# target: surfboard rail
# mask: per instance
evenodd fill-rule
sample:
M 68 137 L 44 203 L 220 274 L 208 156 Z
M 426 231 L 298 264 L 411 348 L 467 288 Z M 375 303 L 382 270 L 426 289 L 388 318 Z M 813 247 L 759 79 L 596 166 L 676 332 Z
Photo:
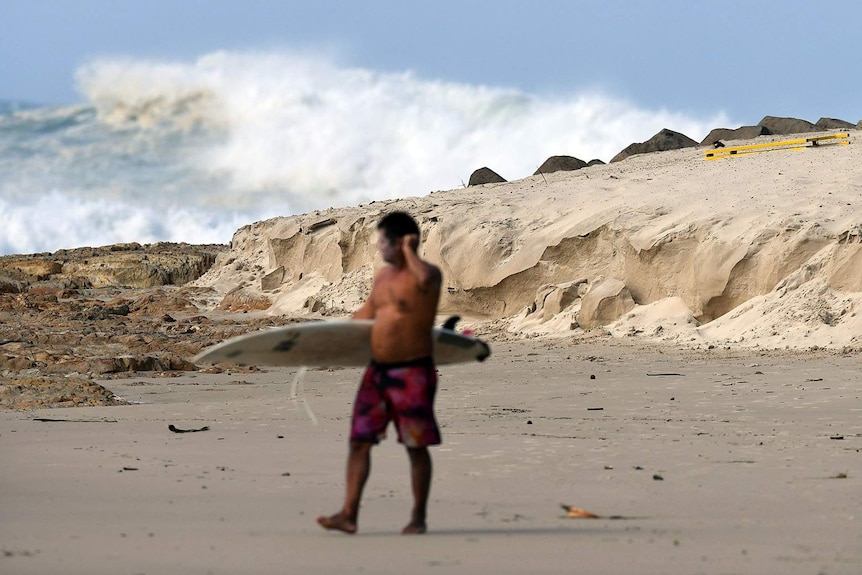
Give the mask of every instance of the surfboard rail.
M 347 320 L 315 321 L 270 328 L 235 337 L 214 345 L 197 354 L 192 360 L 196 364 L 233 363 L 251 365 L 294 367 L 363 367 L 371 361 L 370 337 L 373 320 Z M 481 339 L 446 328 L 435 328 L 433 329 L 434 357 L 436 365 L 445 365 L 486 360 L 491 354 L 490 346 Z

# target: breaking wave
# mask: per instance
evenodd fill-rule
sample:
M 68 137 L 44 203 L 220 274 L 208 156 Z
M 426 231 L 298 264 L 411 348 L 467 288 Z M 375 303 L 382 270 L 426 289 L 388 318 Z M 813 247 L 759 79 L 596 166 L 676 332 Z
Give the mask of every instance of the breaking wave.
M 477 167 L 488 166 L 510 180 L 529 176 L 551 154 L 607 160 L 633 141 L 644 141 L 664 127 L 701 139 L 713 127 L 731 124 L 727 117 L 694 118 L 681 113 L 643 109 L 625 100 L 594 92 L 550 96 L 531 94 L 505 88 L 447 83 L 420 78 L 409 72 L 396 74 L 342 67 L 330 59 L 303 54 L 217 52 L 190 62 L 162 62 L 116 58 L 96 59 L 79 68 L 76 81 L 87 103 L 68 107 L 35 107 L 4 102 L 0 109 L 0 253 L 32 252 L 124 241 L 227 242 L 238 227 L 265 218 L 461 187 Z

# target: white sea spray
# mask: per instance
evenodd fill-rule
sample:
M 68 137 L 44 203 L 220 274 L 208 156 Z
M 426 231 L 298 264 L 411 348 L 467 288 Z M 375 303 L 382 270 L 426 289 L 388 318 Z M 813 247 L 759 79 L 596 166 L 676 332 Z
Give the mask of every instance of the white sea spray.
M 79 89 L 88 101 L 77 106 L 41 108 L 7 105 L 0 107 L 0 253 L 32 252 L 127 241 L 227 242 L 238 227 L 264 218 L 396 197 L 415 196 L 462 186 L 476 168 L 488 166 L 510 180 L 529 176 L 551 154 L 607 160 L 631 142 L 646 140 L 664 127 L 701 139 L 713 127 L 732 125 L 722 114 L 702 119 L 663 110 L 646 110 L 624 100 L 593 92 L 541 96 L 504 88 L 448 83 L 420 78 L 409 72 L 396 74 L 341 67 L 329 58 L 287 53 L 216 53 L 191 61 L 166 62 L 104 57 L 83 65 L 78 72 Z

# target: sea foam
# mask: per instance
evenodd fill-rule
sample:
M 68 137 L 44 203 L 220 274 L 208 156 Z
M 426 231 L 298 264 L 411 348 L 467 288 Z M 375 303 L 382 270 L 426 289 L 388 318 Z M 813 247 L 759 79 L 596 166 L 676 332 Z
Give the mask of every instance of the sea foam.
M 71 107 L 24 109 L 20 106 L 0 107 L 0 253 L 46 251 L 86 244 L 169 240 L 196 243 L 227 242 L 237 227 L 264 218 L 396 197 L 417 196 L 464 185 L 473 170 L 486 165 L 510 180 L 529 176 L 550 155 L 566 155 L 607 160 L 630 143 L 647 139 L 664 127 L 699 139 L 715 126 L 731 124 L 727 117 L 694 118 L 681 113 L 642 109 L 628 101 L 593 91 L 551 95 L 530 94 L 507 88 L 450 83 L 420 78 L 412 73 L 385 73 L 345 67 L 329 58 L 296 53 L 239 53 L 217 52 L 187 63 L 111 58 L 96 58 L 79 68 L 76 81 L 87 103 Z

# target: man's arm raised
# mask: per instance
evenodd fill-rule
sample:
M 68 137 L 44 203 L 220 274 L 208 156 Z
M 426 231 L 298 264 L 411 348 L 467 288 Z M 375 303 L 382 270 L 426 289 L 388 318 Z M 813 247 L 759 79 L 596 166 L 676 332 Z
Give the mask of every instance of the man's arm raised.
M 407 235 L 402 238 L 401 248 L 406 265 L 408 269 L 416 278 L 421 288 L 425 290 L 432 289 L 438 286 L 441 280 L 441 275 L 439 269 L 418 257 L 417 252 L 419 239 L 416 234 Z

